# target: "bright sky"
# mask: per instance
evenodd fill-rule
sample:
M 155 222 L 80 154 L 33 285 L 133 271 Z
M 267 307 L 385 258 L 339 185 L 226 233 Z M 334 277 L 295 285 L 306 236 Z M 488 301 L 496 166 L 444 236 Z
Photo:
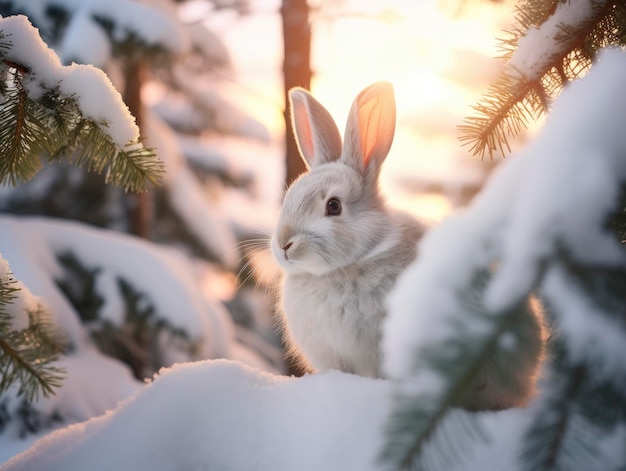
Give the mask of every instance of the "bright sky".
M 429 195 L 416 198 L 415 191 L 434 183 L 448 185 L 453 191 L 455 186 L 482 179 L 486 165 L 477 157 L 471 157 L 459 146 L 457 127 L 483 93 L 502 63 L 492 58 L 498 54 L 496 38 L 501 37 L 513 18 L 511 2 L 494 3 L 484 0 L 441 0 L 437 1 L 391 0 L 384 2 L 372 0 L 347 0 L 343 2 L 321 2 L 323 6 L 313 17 L 312 67 L 315 73 L 311 91 L 331 112 L 342 131 L 351 102 L 359 91 L 374 81 L 387 80 L 394 84 L 398 114 L 396 138 L 382 174 L 383 185 L 396 203 L 437 219 L 450 212 L 453 204 L 447 199 Z M 282 43 L 280 18 L 277 13 L 280 1 L 252 1 L 257 12 L 242 20 L 226 15 L 211 22 L 210 26 L 223 36 L 233 54 L 239 76 L 231 94 L 267 125 L 276 136 L 282 136 Z

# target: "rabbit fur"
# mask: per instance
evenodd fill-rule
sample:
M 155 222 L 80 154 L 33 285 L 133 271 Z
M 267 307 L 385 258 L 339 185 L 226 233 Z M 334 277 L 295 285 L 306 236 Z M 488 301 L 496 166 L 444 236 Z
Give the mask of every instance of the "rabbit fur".
M 349 113 L 343 145 L 336 125 L 328 111 L 304 89 L 297 88 L 290 91 L 291 117 L 300 153 L 309 170 L 295 181 L 286 193 L 281 214 L 271 241 L 271 252 L 284 273 L 281 296 L 282 322 L 290 353 L 310 368 L 320 371 L 335 369 L 368 377 L 382 377 L 380 344 L 388 294 L 402 271 L 417 257 L 417 246 L 427 226 L 424 222 L 387 206 L 378 186 L 380 170 L 392 144 L 395 127 L 395 102 L 391 83 L 379 82 L 368 87 L 355 98 Z M 528 314 L 521 317 L 516 328 L 523 339 L 524 349 L 513 357 L 509 355 L 492 357 L 479 372 L 458 405 L 471 410 L 507 408 L 524 405 L 533 394 L 544 353 L 547 333 L 540 304 L 531 298 L 528 305 Z
M 417 243 L 423 234 L 426 225 L 412 216 L 389 208 L 379 190 L 378 179 L 382 164 L 390 149 L 395 131 L 395 102 L 391 83 L 379 82 L 368 87 L 356 97 L 349 114 L 343 145 L 336 125 L 328 111 L 304 89 L 297 88 L 290 91 L 292 121 L 300 152 L 310 171 L 300 176 L 286 192 L 282 210 L 271 244 L 272 254 L 284 272 L 281 297 L 284 330 L 292 355 L 303 357 L 314 370 L 334 369 L 371 377 L 382 377 L 380 342 L 386 310 L 386 297 L 401 272 L 417 255 Z

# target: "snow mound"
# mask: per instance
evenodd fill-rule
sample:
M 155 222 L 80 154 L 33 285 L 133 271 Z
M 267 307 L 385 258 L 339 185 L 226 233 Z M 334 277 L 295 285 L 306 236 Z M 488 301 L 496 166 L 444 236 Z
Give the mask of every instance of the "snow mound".
M 154 381 L 112 412 L 53 433 L 43 438 L 27 451 L 15 457 L 2 467 L 2 471 L 63 471 L 81 469 L 88 463 L 90 471 L 137 470 L 159 471 L 208 469 L 294 471 L 340 470 L 345 471 L 371 471 L 383 469 L 376 459 L 380 449 L 393 386 L 392 381 L 366 378 L 334 371 L 298 378 L 270 375 L 228 360 L 210 360 L 202 362 L 178 365 L 161 371 Z M 521 408 L 495 413 L 484 413 L 479 416 L 485 432 L 493 432 L 489 442 L 477 442 L 465 461 L 448 471 L 487 469 L 513 469 L 514 448 L 522 433 L 527 414 Z M 456 414 L 470 414 L 460 410 Z
M 234 362 L 217 360 L 176 366 L 162 372 L 153 382 L 113 412 L 49 435 L 25 453 L 8 462 L 2 470 L 59 470 L 82 469 L 88 462 L 92 471 L 118 469 L 169 470 L 197 469 L 316 470 L 325 469 L 370 470 L 380 444 L 379 430 L 387 412 L 387 398 L 391 384 L 381 380 L 374 380 L 333 372 L 296 379 L 262 373 Z

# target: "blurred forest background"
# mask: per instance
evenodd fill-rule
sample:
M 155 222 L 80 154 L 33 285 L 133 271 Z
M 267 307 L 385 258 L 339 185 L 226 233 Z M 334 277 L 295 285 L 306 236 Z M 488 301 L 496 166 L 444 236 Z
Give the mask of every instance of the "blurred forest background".
M 52 428 L 103 413 L 163 367 L 175 362 L 220 357 L 235 358 L 271 372 L 296 372 L 283 359 L 273 320 L 275 272 L 264 246 L 277 215 L 284 188 L 304 169 L 285 118 L 284 96 L 289 87 L 300 86 L 311 89 L 342 124 L 354 94 L 373 80 L 389 80 L 394 83 L 399 104 L 398 135 L 382 180 L 392 202 L 413 212 L 437 220 L 470 200 L 490 171 L 493 163 L 469 156 L 458 147 L 456 126 L 499 70 L 492 39 L 501 29 L 511 7 L 504 2 L 381 2 L 283 0 L 137 1 L 17 0 L 0 2 L 1 15 L 25 14 L 64 64 L 92 64 L 106 72 L 136 119 L 145 145 L 154 149 L 167 168 L 163 184 L 138 195 L 105 183 L 105 177 L 66 162 L 48 164 L 31 180 L 0 187 L 0 250 L 17 277 L 38 294 L 53 298 L 52 320 L 69 339 L 59 362 L 68 374 L 56 397 L 27 402 L 14 387 L 0 398 L 0 440 L 27 438 L 7 445 L 2 454 L 9 456 Z M 109 381 L 94 380 L 94 372 L 109 367 Z M 47 263 L 54 264 L 53 270 L 37 270 Z M 24 219 L 10 216 L 38 216 Z
M 623 101 L 619 89 L 625 75 L 626 3 L 603 0 L 437 1 L 279 0 L 0 0 L 0 70 L 2 102 L 0 119 L 0 463 L 53 430 L 103 414 L 136 393 L 159 391 L 177 406 L 187 400 L 185 381 L 174 390 L 144 384 L 164 366 L 205 359 L 237 359 L 226 367 L 246 374 L 258 423 L 267 423 L 259 384 L 292 383 L 301 389 L 279 400 L 285 423 L 279 428 L 290 440 L 303 427 L 291 419 L 322 389 L 340 404 L 341 415 L 312 413 L 318 438 L 332 440 L 330 447 L 357 460 L 375 452 L 399 468 L 449 469 L 447 463 L 474 448 L 474 437 L 491 437 L 479 459 L 499 457 L 524 469 L 624 469 L 624 437 L 626 433 L 624 285 L 626 279 L 624 187 L 626 179 Z M 285 360 L 273 320 L 277 274 L 266 247 L 287 184 L 303 170 L 286 122 L 285 92 L 294 85 L 309 87 L 342 126 L 355 93 L 378 79 L 393 82 L 398 103 L 397 136 L 382 174 L 382 187 L 393 204 L 435 222 L 466 205 L 427 233 L 418 258 L 392 295 L 383 343 L 387 342 L 386 366 L 393 382 L 330 373 L 291 379 L 259 373 L 297 373 Z M 540 395 L 526 408 L 476 414 L 458 410 L 459 398 L 494 354 L 515 355 L 525 343 L 515 323 L 524 299 L 535 294 L 545 303 L 552 332 Z M 173 419 L 196 416 L 192 400 L 185 416 L 158 403 L 153 418 L 171 446 L 162 455 L 175 460 L 180 456 Z M 467 205 L 503 154 L 516 151 L 541 125 L 546 112 L 552 113 L 533 143 L 503 164 L 472 205 Z M 374 407 L 356 406 L 354 417 L 344 411 L 343 381 L 353 382 Z M 237 404 L 231 376 L 217 374 L 215 383 L 227 389 L 211 406 L 228 414 Z M 338 423 L 376 438 L 352 448 L 333 435 Z M 132 138 L 133 125 L 100 118 L 127 113 L 115 90 L 119 91 L 141 130 L 141 143 Z M 204 432 L 195 430 L 199 462 L 213 463 Z M 275 445 L 283 449 L 321 454 L 304 440 Z M 382 450 L 380 440 L 382 401 L 392 403 Z M 237 413 L 230 431 L 252 430 L 250 417 Z M 179 366 L 200 372 L 194 379 L 212 382 L 201 372 L 223 362 Z M 50 447 L 84 429 L 77 427 L 51 436 Z M 225 448 L 214 442 L 227 460 L 239 460 L 239 448 Z M 85 425 L 97 428 L 118 417 L 115 412 Z M 108 431 L 128 450 L 124 429 Z M 159 184 L 142 193 L 125 192 L 146 182 Z M 253 458 L 276 459 L 270 445 Z M 135 415 L 135 430 L 145 431 L 147 420 Z M 46 464 L 47 454 L 37 449 L 30 455 Z M 194 426 L 224 426 L 201 418 Z M 162 456 L 136 448 L 142 459 Z

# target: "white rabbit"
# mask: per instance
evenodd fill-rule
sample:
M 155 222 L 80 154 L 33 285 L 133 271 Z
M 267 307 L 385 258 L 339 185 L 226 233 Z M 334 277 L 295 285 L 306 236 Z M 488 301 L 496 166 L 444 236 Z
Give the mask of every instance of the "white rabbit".
M 381 377 L 381 359 L 380 344 L 386 297 L 401 272 L 417 256 L 417 243 L 425 230 L 425 224 L 411 216 L 389 208 L 379 190 L 378 179 L 382 164 L 390 149 L 395 129 L 395 102 L 391 83 L 381 82 L 369 86 L 356 97 L 349 114 L 343 147 L 339 131 L 328 111 L 304 89 L 294 89 L 289 92 L 293 124 L 300 152 L 310 170 L 294 182 L 286 193 L 282 210 L 271 244 L 272 254 L 284 272 L 281 298 L 285 333 L 293 356 L 303 356 L 314 370 L 336 369 L 371 377 Z
M 310 171 L 299 177 L 286 193 L 281 214 L 271 242 L 271 251 L 284 273 L 281 296 L 282 322 L 290 353 L 315 370 L 335 369 L 370 377 L 382 377 L 380 344 L 386 309 L 386 298 L 401 272 L 417 257 L 417 246 L 427 226 L 424 222 L 387 206 L 378 186 L 379 173 L 392 143 L 395 127 L 395 104 L 392 85 L 381 81 L 365 89 L 356 97 L 349 114 L 343 147 L 338 129 L 328 111 L 305 90 L 296 88 L 290 91 L 292 121 L 300 152 Z M 543 323 L 541 308 L 535 303 L 529 307 L 529 314 L 520 318 L 516 327 L 524 339 L 524 350 L 517 355 L 498 355 L 490 359 L 478 373 L 458 405 L 471 409 L 497 409 L 524 405 L 533 394 L 539 367 L 544 354 L 546 332 Z

